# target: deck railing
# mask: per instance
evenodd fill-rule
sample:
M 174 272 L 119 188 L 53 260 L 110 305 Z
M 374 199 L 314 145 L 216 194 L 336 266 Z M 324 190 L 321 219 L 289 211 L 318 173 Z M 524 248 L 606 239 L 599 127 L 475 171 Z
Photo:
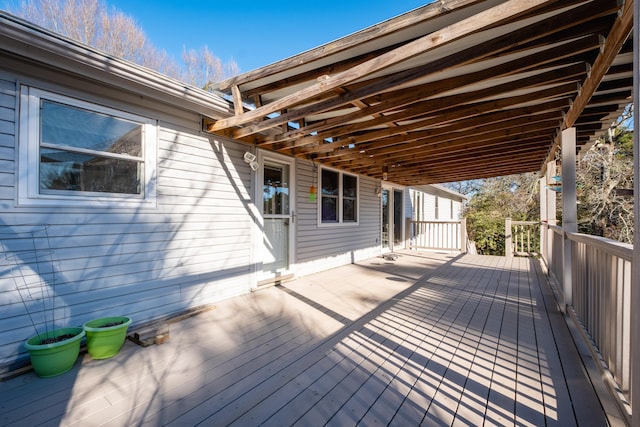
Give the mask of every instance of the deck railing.
M 564 234 L 562 228 L 554 225 L 547 225 L 545 224 L 541 230 L 544 251 L 541 254 L 547 265 L 547 267 L 553 274 L 559 283 L 562 285 L 563 277 L 563 244 Z
M 425 249 L 436 250 L 457 251 L 466 252 L 466 223 L 464 219 L 457 221 L 415 221 L 407 219 L 406 231 L 408 244 L 410 249 Z
M 614 378 L 617 385 L 625 398 L 630 400 L 630 381 L 631 377 L 630 360 L 631 337 L 630 333 L 631 311 L 630 303 L 631 291 L 631 263 L 633 251 L 632 245 L 627 245 L 604 238 L 575 233 L 571 233 L 566 236 L 572 246 L 572 308 L 599 349 L 602 357 Z
M 513 221 L 507 217 L 505 225 L 505 254 L 507 257 L 512 256 L 535 256 L 540 254 L 540 223 L 537 221 Z
M 542 259 L 559 284 L 562 297 L 568 313 L 580 324 L 588 339 L 592 341 L 597 351 L 594 356 L 599 357 L 606 366 L 605 376 L 608 380 L 612 393 L 630 417 L 631 409 L 631 305 L 630 301 L 631 285 L 631 265 L 633 246 L 604 238 L 577 233 L 567 233 L 557 226 L 542 224 L 541 235 Z M 565 245 L 571 245 L 571 287 L 565 290 L 564 258 Z

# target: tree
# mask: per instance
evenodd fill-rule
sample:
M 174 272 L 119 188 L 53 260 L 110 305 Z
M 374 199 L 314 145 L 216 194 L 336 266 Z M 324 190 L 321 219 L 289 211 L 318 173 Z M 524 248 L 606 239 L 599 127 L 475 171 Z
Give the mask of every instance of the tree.
M 609 135 L 600 139 L 579 161 L 577 170 L 578 228 L 581 233 L 601 236 L 626 243 L 633 243 L 634 214 L 632 193 L 627 190 L 633 189 L 633 134 L 624 124 L 624 115 L 612 129 Z
M 199 51 L 189 50 L 189 54 L 184 56 L 184 64 L 180 64 L 163 50 L 156 48 L 147 38 L 144 32 L 138 25 L 133 18 L 114 8 L 109 8 L 102 0 L 26 0 L 10 12 L 24 19 L 51 30 L 57 33 L 101 50 L 109 54 L 155 70 L 161 73 L 189 84 L 206 89 L 214 82 L 231 76 L 240 72 L 237 64 L 232 60 L 225 64 L 211 53 L 206 46 Z
M 444 187 L 457 192 L 464 195 L 469 198 L 476 194 L 482 186 L 484 181 L 479 179 L 472 180 L 453 182 L 440 184 Z
M 206 45 L 199 50 L 189 49 L 184 49 L 182 56 L 183 61 L 186 66 L 184 79 L 187 81 L 199 82 L 199 86 L 203 88 L 208 91 L 212 83 L 222 80 L 229 76 L 235 75 L 239 73 L 239 68 L 233 60 L 225 64 L 219 58 L 212 54 Z
M 506 218 L 522 221 L 534 221 L 539 219 L 539 201 L 538 174 L 528 173 L 481 180 L 475 183 L 476 187 L 465 208 L 464 216 L 467 220 L 467 229 L 470 240 L 475 242 L 478 253 L 488 255 L 505 255 L 505 240 L 504 231 Z

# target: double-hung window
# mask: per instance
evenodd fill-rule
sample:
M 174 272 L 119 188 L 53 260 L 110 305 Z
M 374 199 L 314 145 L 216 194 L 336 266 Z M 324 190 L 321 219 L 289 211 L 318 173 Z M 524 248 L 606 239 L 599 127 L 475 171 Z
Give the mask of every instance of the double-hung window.
M 320 177 L 321 199 L 320 197 L 321 224 L 353 224 L 358 222 L 358 178 L 357 176 L 327 169 L 321 167 Z
M 26 86 L 21 88 L 18 203 L 25 205 L 56 205 L 126 207 L 155 206 L 155 167 L 157 124 L 153 120 Z

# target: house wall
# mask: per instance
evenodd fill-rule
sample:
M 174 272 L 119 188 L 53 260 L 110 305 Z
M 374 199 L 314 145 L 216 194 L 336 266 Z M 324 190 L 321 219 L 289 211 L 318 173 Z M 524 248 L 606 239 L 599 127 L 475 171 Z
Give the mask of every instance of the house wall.
M 169 80 L 164 77 L 74 45 L 76 55 L 62 56 L 45 48 L 61 41 L 39 40 L 41 51 L 30 45 L 35 39 L 29 38 L 23 49 L 15 47 L 17 53 L 1 54 L 0 76 L 0 375 L 26 363 L 28 357 L 23 348 L 24 340 L 44 330 L 43 324 L 51 322 L 56 326 L 81 326 L 84 322 L 101 316 L 128 315 L 134 320 L 134 326 L 251 291 L 257 284 L 256 273 L 261 267 L 255 250 L 262 238 L 255 203 L 257 174 L 242 159 L 249 146 L 201 132 L 202 115 L 213 117 L 230 115 L 227 103 L 220 98 Z M 20 84 L 158 121 L 158 135 L 156 179 L 157 195 L 155 206 L 80 207 L 70 199 L 54 206 L 25 206 L 18 203 Z M 359 180 L 358 224 L 318 225 L 318 202 L 308 201 L 309 186 L 318 186 L 318 170 L 311 161 L 296 160 L 296 205 L 294 271 L 298 277 L 380 255 L 381 200 L 377 190 L 381 181 L 361 176 Z M 34 56 L 26 61 L 20 55 L 30 47 Z
M 0 259 L 0 374 L 22 365 L 28 360 L 22 345 L 27 338 L 44 330 L 44 322 L 54 320 L 56 326 L 80 326 L 86 321 L 102 316 L 127 315 L 139 324 L 248 292 L 255 285 L 254 239 L 250 230 L 255 229 L 254 173 L 243 160 L 247 145 L 205 134 L 200 130 L 201 115 L 184 108 L 158 102 L 99 82 L 19 62 L 15 58 L 0 65 L 0 239 L 3 255 Z M 53 207 L 26 207 L 17 205 L 17 165 L 19 93 L 20 83 L 66 96 L 158 120 L 157 177 L 157 203 L 155 208 L 95 208 L 74 206 L 73 202 Z M 380 197 L 375 193 L 380 181 L 359 176 L 358 225 L 322 226 L 318 225 L 318 202 L 308 201 L 309 186 L 318 184 L 318 169 L 310 162 L 296 159 L 296 239 L 294 259 L 296 276 L 302 276 L 380 255 Z M 41 286 L 37 291 L 54 299 L 34 300 L 16 288 L 25 289 L 22 272 L 27 280 Z M 28 256 L 39 253 L 49 255 L 54 262 L 36 263 Z
M 444 250 L 460 248 L 461 232 L 460 225 L 450 222 L 460 220 L 462 216 L 462 196 L 456 197 L 455 193 L 444 191 L 435 186 L 427 185 L 409 189 L 406 199 L 409 205 L 406 216 L 414 221 L 428 221 L 428 223 L 421 223 L 413 225 L 411 229 L 411 243 L 413 247 Z
M 297 160 L 296 164 L 297 174 L 297 211 L 298 215 L 296 228 L 297 238 L 295 259 L 296 265 L 296 275 L 302 276 L 380 255 L 381 251 L 380 242 L 381 203 L 380 198 L 376 193 L 376 189 L 379 185 L 379 181 L 361 176 L 359 178 L 359 225 L 340 225 L 318 226 L 318 201 L 309 201 L 309 189 L 312 184 L 318 187 L 318 168 L 308 161 Z M 320 199 L 320 190 L 318 189 L 318 199 Z
M 235 142 L 216 139 L 200 132 L 200 115 L 110 87 L 26 65 L 18 71 L 0 64 L 0 242 L 3 246 L 0 262 L 0 373 L 25 362 L 26 357 L 22 345 L 26 338 L 35 334 L 26 305 L 41 333 L 44 314 L 61 326 L 80 325 L 89 319 L 109 315 L 129 315 L 137 324 L 247 292 L 250 288 L 251 230 L 251 169 L 241 158 L 246 146 Z M 159 138 L 157 156 L 157 208 L 75 208 L 70 201 L 66 206 L 25 208 L 16 206 L 16 158 L 19 98 L 19 82 L 159 120 Z M 33 301 L 16 290 L 16 284 L 25 289 L 15 265 L 27 263 L 33 268 L 24 270 L 27 280 L 44 286 L 36 291 L 55 297 L 55 311 L 43 310 L 43 300 Z M 37 269 L 27 258 L 35 246 L 50 253 L 54 261 Z M 38 231 L 34 240 L 27 231 Z M 42 233 L 46 223 L 47 240 Z
M 411 188 L 407 193 L 406 202 L 407 200 L 406 217 L 419 221 L 444 221 L 459 220 L 462 216 L 462 199 L 445 193 L 438 192 L 437 189 L 429 186 L 423 186 L 418 188 Z

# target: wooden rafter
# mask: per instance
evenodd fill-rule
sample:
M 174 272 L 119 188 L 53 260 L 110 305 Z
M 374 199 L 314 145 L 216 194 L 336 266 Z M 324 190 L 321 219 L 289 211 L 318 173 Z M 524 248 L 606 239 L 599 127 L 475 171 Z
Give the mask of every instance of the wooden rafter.
M 417 76 L 422 76 L 485 57 L 529 40 L 537 40 L 554 29 L 565 28 L 570 24 L 579 23 L 612 10 L 611 6 L 605 10 L 601 7 L 597 10 L 592 3 L 577 10 L 573 9 L 554 18 L 533 24 L 518 31 L 517 36 L 510 33 L 499 37 L 481 45 L 458 52 L 448 57 L 394 75 L 392 79 L 386 79 L 382 82 L 377 82 L 355 89 L 350 89 L 345 97 L 330 99 L 323 103 L 313 105 L 292 111 L 286 116 L 275 117 L 258 124 L 234 131 L 235 136 L 240 137 L 267 129 L 273 125 L 291 120 L 298 116 L 306 116 L 316 112 L 338 107 L 355 99 L 360 99 L 384 92 L 376 104 L 370 108 L 318 123 L 310 123 L 305 129 L 296 129 L 272 138 L 263 139 L 264 143 L 281 142 L 331 128 L 334 123 L 344 123 L 404 106 L 418 99 L 424 99 L 446 91 L 475 83 L 491 77 L 510 74 L 527 68 L 561 60 L 593 48 L 602 42 L 597 35 L 581 38 L 583 29 L 577 34 L 568 34 L 564 36 L 569 42 L 546 50 L 525 60 L 519 59 L 474 73 L 452 79 L 447 79 L 417 87 L 389 92 L 393 88 L 404 84 Z M 555 39 L 555 44 L 562 41 Z
M 319 49 L 311 50 L 294 56 L 290 58 L 241 75 L 230 78 L 217 84 L 217 89 L 223 91 L 233 86 L 238 86 L 248 81 L 253 81 L 259 78 L 270 77 L 294 67 L 320 60 L 332 54 L 343 52 L 348 49 L 357 47 L 369 39 L 387 36 L 404 28 L 415 26 L 423 22 L 437 17 L 443 13 L 450 13 L 455 10 L 470 7 L 482 0 L 448 0 L 437 7 L 431 7 L 406 13 L 390 22 L 384 22 L 359 32 L 358 37 L 346 37 L 324 45 Z
M 532 76 L 506 84 L 494 86 L 474 92 L 423 101 L 397 113 L 371 120 L 331 129 L 312 137 L 302 138 L 285 148 L 289 149 L 321 142 L 329 136 L 333 137 L 351 134 L 384 125 L 391 121 L 398 122 L 413 119 L 412 123 L 388 129 L 375 130 L 353 138 L 350 143 L 360 143 L 370 140 L 390 137 L 399 132 L 406 132 L 428 126 L 432 126 L 495 110 L 530 101 L 537 97 L 548 98 L 550 93 L 555 94 L 553 89 L 511 98 L 506 102 L 487 102 L 476 104 L 471 102 L 494 95 L 529 87 L 533 88 L 541 84 L 551 84 L 566 81 L 578 81 L 577 77 L 586 74 L 586 67 L 582 64 L 576 64 L 566 69 L 551 71 Z M 320 144 L 317 149 L 324 151 L 343 145 L 343 143 Z M 427 117 L 420 121 L 420 117 Z
M 329 98 L 323 102 L 291 110 L 288 114 L 284 114 L 235 130 L 233 135 L 238 139 L 317 112 L 330 110 L 352 102 L 392 90 L 416 79 L 467 63 L 479 60 L 490 55 L 494 55 L 526 41 L 535 40 L 550 32 L 585 20 L 606 12 L 603 8 L 597 9 L 587 7 L 566 12 L 555 18 L 533 24 L 519 30 L 517 37 L 511 33 L 500 36 L 479 46 L 474 46 L 451 55 L 411 69 L 396 73 L 391 78 L 377 79 L 359 87 L 350 88 L 343 96 Z M 414 96 L 428 97 L 433 95 L 436 89 L 441 93 L 451 88 L 480 81 L 489 76 L 503 75 L 516 71 L 512 68 L 521 69 L 527 66 L 520 61 L 514 61 L 513 63 L 492 67 L 476 75 L 467 76 L 467 82 L 448 82 L 448 85 L 440 85 L 430 84 L 428 89 L 417 89 L 404 98 L 410 99 Z M 547 54 L 548 62 L 581 52 L 581 46 L 579 41 L 578 46 L 569 45 L 553 48 Z M 372 107 L 375 111 L 355 113 L 361 117 L 386 111 L 401 104 L 402 100 L 389 100 L 383 105 Z M 312 127 L 303 130 L 291 131 L 287 139 L 295 138 L 319 130 Z M 542 64 L 537 58 L 533 57 L 530 61 Z M 395 96 L 402 97 L 401 89 Z M 573 34 L 570 41 L 578 37 Z M 588 39 L 580 42 L 585 43 Z
M 560 145 L 560 136 L 562 131 L 573 126 L 580 115 L 585 108 L 612 64 L 616 56 L 620 51 L 623 45 L 629 37 L 633 28 L 633 0 L 625 1 L 622 11 L 615 22 L 603 48 L 594 62 L 591 72 L 585 80 L 581 90 L 566 115 L 561 127 L 558 131 L 556 137 L 548 155 L 540 168 L 544 171 L 548 163 L 554 159 Z
M 436 32 L 426 35 L 347 70 L 343 71 L 285 97 L 249 112 L 226 119 L 219 120 L 210 128 L 211 132 L 248 123 L 252 121 L 259 120 L 266 116 L 303 103 L 316 95 L 329 91 L 384 69 L 405 60 L 426 52 L 434 48 L 487 27 L 545 4 L 552 0 L 529 0 L 525 2 L 518 0 L 511 0 L 499 5 L 456 23 Z
M 523 2 L 519 0 L 441 0 L 327 45 L 221 83 L 218 87 L 234 97 L 235 115 L 221 120 L 204 120 L 203 129 L 263 148 L 379 179 L 383 168 L 389 168 L 389 179 L 402 184 L 443 182 L 458 174 L 451 180 L 536 170 L 547 157 L 561 128 L 571 122 L 578 127 L 578 147 L 591 141 L 613 121 L 629 99 L 633 73 L 627 12 L 630 5 L 621 6 L 617 0 L 580 0 Z M 255 100 L 255 110 L 246 110 L 251 100 Z
M 404 147 L 412 146 L 411 141 L 427 138 L 438 138 L 442 136 L 441 130 L 437 128 L 431 129 L 415 131 L 408 134 L 387 136 L 383 140 L 382 144 L 386 147 L 395 144 L 400 144 Z M 548 99 L 549 102 L 553 102 L 553 98 L 570 93 L 575 93 L 578 89 L 578 85 L 569 83 L 553 88 L 540 91 L 535 95 L 540 99 Z M 510 98 L 505 98 L 498 101 L 490 101 L 488 105 L 491 111 L 498 110 L 521 104 L 531 99 L 531 94 L 527 94 Z M 372 140 L 370 134 L 365 134 L 360 137 L 356 136 L 352 137 L 348 142 L 354 144 L 368 142 Z M 479 114 L 485 112 L 485 109 L 477 105 L 471 105 L 466 108 L 467 115 L 475 113 Z M 377 143 L 366 144 L 358 148 L 369 151 L 374 150 L 381 145 Z M 431 121 L 436 122 L 447 122 L 455 119 L 444 119 L 436 117 Z M 377 134 L 378 137 L 383 138 L 383 135 Z M 418 145 L 421 143 L 417 142 L 413 145 Z M 465 137 L 468 135 L 463 131 Z

